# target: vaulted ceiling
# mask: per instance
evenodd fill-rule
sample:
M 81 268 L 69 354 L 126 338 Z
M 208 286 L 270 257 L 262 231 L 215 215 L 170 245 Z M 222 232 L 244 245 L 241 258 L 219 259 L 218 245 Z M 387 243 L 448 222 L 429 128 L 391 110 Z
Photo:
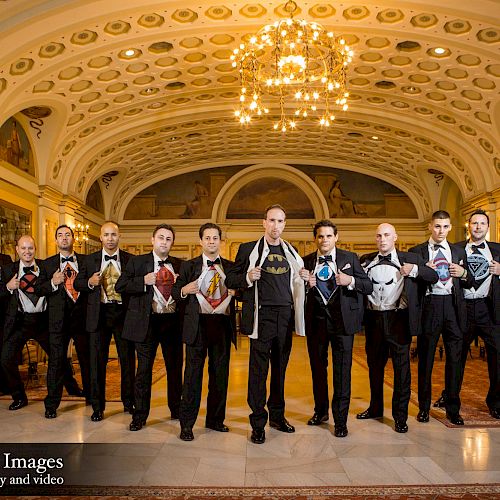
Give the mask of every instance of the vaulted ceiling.
M 112 198 L 106 201 L 109 217 L 121 213 L 132 196 L 151 184 L 174 174 L 202 168 L 273 161 L 347 168 L 382 178 L 403 189 L 416 201 L 420 216 L 430 213 L 434 176 L 428 170 L 441 172 L 457 184 L 465 201 L 500 186 L 500 23 L 499 0 L 478 0 L 471 2 L 416 0 L 384 0 L 359 3 L 299 1 L 300 17 L 319 22 L 337 34 L 342 34 L 355 53 L 348 74 L 350 109 L 338 114 L 334 126 L 324 130 L 314 123 L 303 124 L 296 132 L 283 134 L 272 131 L 272 117 L 262 118 L 243 128 L 232 115 L 238 104 L 238 73 L 231 67 L 229 56 L 242 40 L 276 18 L 285 17 L 282 1 L 213 3 L 201 1 L 107 0 L 0 0 L 0 124 L 14 114 L 23 122 L 32 139 L 38 171 L 38 182 L 83 200 L 92 183 L 110 170 L 118 172 Z

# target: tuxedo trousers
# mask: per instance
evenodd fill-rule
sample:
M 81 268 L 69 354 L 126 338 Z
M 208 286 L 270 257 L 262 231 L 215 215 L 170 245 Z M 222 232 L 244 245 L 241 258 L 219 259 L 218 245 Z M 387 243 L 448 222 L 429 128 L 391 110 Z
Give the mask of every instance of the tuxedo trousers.
M 26 394 L 19 370 L 18 365 L 20 356 L 24 346 L 28 340 L 32 339 L 38 342 L 47 355 L 50 355 L 50 351 L 48 329 L 48 319 L 47 312 L 37 313 L 28 313 L 18 312 L 16 316 L 14 327 L 12 333 L 4 337 L 1 353 L 1 366 L 4 371 L 11 396 L 15 400 L 26 399 Z M 64 372 L 64 386 L 68 388 L 73 386 L 76 382 L 73 377 L 72 368 L 69 362 L 66 362 Z
M 167 376 L 167 400 L 172 418 L 178 418 L 182 387 L 183 348 L 179 323 L 179 317 L 177 313 L 159 314 L 151 313 L 146 338 L 141 342 L 134 342 L 137 355 L 137 370 L 135 378 L 135 403 L 134 418 L 146 421 L 150 411 L 153 366 L 156 356 L 158 345 L 161 345 Z
M 398 310 L 379 311 L 367 310 L 365 314 L 365 333 L 366 341 L 365 346 L 369 371 L 370 389 L 371 393 L 369 411 L 373 416 L 382 416 L 384 412 L 383 387 L 384 383 L 384 372 L 387 361 L 391 356 L 394 373 L 394 385 L 392 401 L 392 416 L 396 422 L 406 421 L 408 416 L 408 408 L 411 391 L 410 351 L 411 337 L 409 333 L 408 316 L 408 309 L 396 309 Z
M 208 354 L 208 388 L 206 417 L 205 422 L 208 427 L 224 423 L 226 406 L 229 372 L 229 367 L 232 331 L 229 316 L 218 314 L 200 314 L 197 335 L 194 344 L 186 344 L 186 361 L 182 394 L 179 416 L 181 427 L 193 428 L 200 409 L 204 366 Z
M 73 339 L 75 348 L 79 362 L 81 374 L 83 390 L 87 399 L 90 397 L 90 360 L 89 337 L 85 330 L 85 318 L 81 316 L 81 309 L 71 304 L 66 305 L 62 328 L 58 331 L 49 331 L 49 341 L 50 349 L 47 374 L 47 387 L 48 393 L 45 399 L 45 407 L 49 410 L 56 410 L 59 406 L 61 401 L 65 375 L 66 365 L 72 361 L 67 357 L 69 341 Z M 76 381 L 73 377 L 71 387 L 66 384 L 66 388 L 70 393 L 80 390 Z
M 462 381 L 470 345 L 474 339 L 478 336 L 483 339 L 485 347 L 488 367 L 489 379 L 489 389 L 486 398 L 486 402 L 489 409 L 500 410 L 500 325 L 495 325 L 492 318 L 491 309 L 488 302 L 490 298 L 466 299 L 467 311 L 467 321 L 468 327 L 465 333 L 461 360 L 462 364 Z
M 445 378 L 446 408 L 448 413 L 452 415 L 458 414 L 460 409 L 460 399 L 459 394 L 462 375 L 462 352 L 464 335 L 459 325 L 452 295 L 427 295 L 424 300 L 422 331 L 417 341 L 418 361 L 418 397 L 420 410 L 429 411 L 432 397 L 432 373 L 436 348 L 440 335 L 442 334 L 446 357 L 445 364 Z
M 339 301 L 338 299 L 328 307 L 315 304 L 311 328 L 311 332 L 307 336 L 307 345 L 312 376 L 313 391 L 315 406 L 313 411 L 321 416 L 328 415 L 329 408 L 328 385 L 328 362 L 329 349 L 331 345 L 332 353 L 333 383 L 332 414 L 336 425 L 347 423 L 351 393 L 351 372 L 354 335 L 346 335 Z
M 97 331 L 89 332 L 90 352 L 90 397 L 93 411 L 104 411 L 106 399 L 105 391 L 106 381 L 106 374 L 111 338 L 114 338 L 120 364 L 121 380 L 121 399 L 125 407 L 132 407 L 134 403 L 135 357 L 135 352 L 133 343 L 122 338 L 122 334 L 125 312 L 122 304 L 110 303 L 100 305 L 100 314 Z
M 250 339 L 250 349 L 248 383 L 248 395 L 247 400 L 252 412 L 250 416 L 250 422 L 253 429 L 263 429 L 268 421 L 268 413 L 266 409 L 266 385 L 269 368 L 271 364 L 270 392 L 267 401 L 270 421 L 279 421 L 284 418 L 285 404 L 284 389 L 286 371 L 292 344 L 293 310 L 292 306 L 260 306 L 258 320 L 258 339 Z

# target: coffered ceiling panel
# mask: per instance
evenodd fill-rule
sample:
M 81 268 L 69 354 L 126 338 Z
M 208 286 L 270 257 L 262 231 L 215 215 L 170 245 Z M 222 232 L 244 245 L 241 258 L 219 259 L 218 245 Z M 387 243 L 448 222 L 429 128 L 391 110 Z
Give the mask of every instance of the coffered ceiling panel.
M 123 172 L 110 215 L 118 214 L 127 198 L 176 171 L 270 159 L 285 163 L 295 161 L 346 168 L 384 177 L 421 200 L 420 212 L 425 215 L 430 210 L 424 177 L 429 169 L 440 170 L 455 181 L 466 200 L 500 185 L 500 56 L 500 4 L 493 0 L 480 0 L 473 3 L 389 0 L 359 4 L 340 2 L 299 2 L 300 17 L 316 21 L 344 37 L 355 53 L 348 74 L 350 110 L 338 114 L 333 126 L 326 130 L 313 123 L 306 123 L 287 135 L 272 131 L 273 116 L 255 120 L 243 129 L 232 115 L 238 104 L 238 74 L 230 64 L 230 52 L 264 24 L 284 15 L 283 2 L 209 4 L 205 1 L 105 0 L 0 0 L 0 34 L 3 48 L 0 57 L 0 122 L 28 107 L 45 106 L 54 110 L 33 145 L 45 153 L 37 155 L 41 182 L 83 199 L 95 178 L 113 169 Z

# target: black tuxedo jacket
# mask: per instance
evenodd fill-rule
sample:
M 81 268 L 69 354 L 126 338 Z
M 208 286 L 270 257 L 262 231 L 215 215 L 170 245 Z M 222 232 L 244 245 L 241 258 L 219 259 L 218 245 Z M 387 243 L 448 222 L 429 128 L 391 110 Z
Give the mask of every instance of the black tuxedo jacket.
M 418 336 L 421 332 L 422 310 L 423 299 L 425 295 L 428 285 L 436 283 L 439 278 L 436 272 L 425 264 L 427 263 L 418 254 L 396 251 L 400 264 L 409 263 L 418 265 L 418 274 L 416 278 L 404 277 L 404 291 L 406 295 L 408 303 L 408 311 L 409 333 L 413 336 Z M 377 257 L 378 252 L 363 255 L 360 260 L 363 267 L 367 266 Z
M 126 314 L 122 337 L 128 340 L 136 342 L 143 342 L 146 337 L 148 331 L 154 293 L 153 286 L 144 286 L 144 276 L 149 273 L 154 271 L 155 266 L 153 253 L 151 253 L 135 256 L 128 260 L 126 268 L 124 269 L 116 285 L 116 291 L 129 296 L 128 308 Z M 168 256 L 168 258 L 176 274 L 180 271 L 182 260 L 175 257 Z M 178 332 L 171 332 L 172 335 L 178 335 Z
M 452 256 L 452 262 L 461 265 L 467 272 L 466 279 L 452 278 L 453 282 L 453 303 L 457 316 L 459 325 L 462 331 L 465 331 L 467 327 L 467 313 L 463 289 L 466 288 L 470 288 L 473 286 L 474 280 L 469 268 L 464 248 L 448 242 L 449 244 Z M 425 262 L 429 261 L 428 241 L 425 242 L 410 249 L 409 252 L 415 253 L 421 256 Z
M 492 276 L 491 285 L 489 291 L 488 298 L 493 320 L 496 325 L 500 325 L 500 278 L 497 276 Z M 492 242 L 486 242 L 492 255 L 493 260 L 500 263 L 500 244 Z M 467 241 L 463 241 L 456 244 L 459 246 L 465 248 Z
M 40 275 L 35 286 L 35 291 L 38 296 L 46 296 L 47 300 L 47 304 L 49 327 L 49 332 L 59 332 L 63 329 L 66 300 L 70 300 L 65 289 L 64 284 L 60 284 L 55 292 L 52 287 L 51 280 L 54 273 L 60 269 L 60 255 L 59 253 L 44 260 L 43 265 L 40 270 Z M 87 291 L 81 292 L 75 304 L 75 309 L 72 314 L 79 314 L 83 322 L 86 317 L 87 295 Z M 78 266 L 80 272 L 85 255 L 74 253 Z
M 196 295 L 190 294 L 185 298 L 181 298 L 181 288 L 187 284 L 195 280 L 201 275 L 203 263 L 202 255 L 183 263 L 180 270 L 180 274 L 172 290 L 172 295 L 178 303 L 185 302 L 185 307 L 183 331 L 183 342 L 189 345 L 194 344 L 198 332 L 200 308 Z M 232 339 L 233 344 L 236 346 L 236 332 L 235 311 L 234 298 L 230 303 L 230 320 Z M 234 262 L 221 258 L 221 266 L 226 276 L 225 287 L 232 288 L 227 283 L 227 276 L 229 271 L 234 267 Z
M 6 283 L 3 281 L 1 272 L 3 267 L 7 266 L 12 263 L 12 258 L 8 255 L 0 253 L 0 316 L 0 322 L 3 317 L 3 312 L 4 300 L 10 295 L 6 288 Z
M 363 270 L 355 253 L 336 248 L 336 261 L 337 269 L 350 276 L 354 276 L 355 280 L 355 289 L 349 290 L 347 286 L 341 286 L 336 293 L 340 293 L 340 303 L 344 327 L 346 334 L 353 335 L 361 330 L 364 310 L 363 301 L 363 295 L 369 295 L 373 290 L 373 284 Z M 331 303 L 325 306 L 316 287 L 310 288 L 308 287 L 306 295 L 305 314 L 306 336 L 314 335 L 315 331 L 314 319 L 320 311 L 331 307 Z M 316 268 L 317 252 L 314 252 L 304 257 L 304 267 L 311 272 Z
M 79 272 L 74 284 L 74 288 L 78 291 L 88 293 L 86 329 L 90 333 L 96 331 L 98 327 L 101 301 L 101 286 L 98 286 L 93 289 L 89 288 L 88 283 L 89 278 L 96 272 L 100 272 L 102 257 L 102 251 L 100 250 L 85 257 L 79 265 Z M 120 249 L 119 256 L 122 273 L 126 268 L 128 261 L 133 255 Z M 123 305 L 123 309 L 126 310 L 128 306 L 128 294 L 122 295 Z
M 4 339 L 8 338 L 14 330 L 19 304 L 19 293 L 16 289 L 12 294 L 7 290 L 8 296 L 6 300 L 4 331 Z M 19 260 L 2 267 L 1 271 L 2 281 L 5 285 L 19 272 Z M 35 260 L 36 265 L 40 268 L 40 275 L 43 271 L 43 261 L 36 259 Z

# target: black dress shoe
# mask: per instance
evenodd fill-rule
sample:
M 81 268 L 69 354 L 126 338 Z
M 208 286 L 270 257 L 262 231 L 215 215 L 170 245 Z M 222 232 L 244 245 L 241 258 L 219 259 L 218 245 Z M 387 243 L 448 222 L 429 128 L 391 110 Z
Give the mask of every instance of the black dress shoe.
M 95 422 L 100 421 L 102 421 L 104 417 L 103 412 L 104 411 L 99 410 L 95 410 L 91 416 L 91 421 Z
M 376 415 L 372 414 L 370 408 L 368 408 L 368 409 L 362 412 L 357 414 L 356 417 L 358 419 L 379 419 L 383 417 L 383 415 Z
M 451 414 L 447 412 L 446 414 L 446 418 L 454 425 L 462 426 L 464 425 L 464 421 L 460 414 Z
M 290 433 L 294 433 L 295 432 L 295 428 L 286 420 L 286 418 L 281 419 L 283 420 L 277 421 L 270 421 L 269 423 L 271 427 L 276 429 L 282 432 Z
M 424 423 L 429 422 L 429 412 L 425 410 L 420 410 L 418 413 L 416 418 L 418 422 Z
M 317 426 L 329 420 L 329 418 L 328 414 L 324 415 L 319 415 L 318 413 L 314 413 L 314 415 L 308 420 L 307 424 L 313 426 Z
M 10 410 L 14 411 L 22 408 L 28 405 L 28 401 L 25 397 L 25 399 L 14 400 L 9 407 L 9 411 Z
M 192 430 L 193 429 L 189 427 L 185 427 L 181 429 L 180 436 L 179 436 L 181 440 L 186 441 L 190 441 L 194 440 L 194 436 Z
M 443 395 L 442 395 L 433 403 L 433 407 L 440 408 L 444 408 L 446 407 L 446 403 L 445 399 Z
M 340 438 L 346 437 L 348 434 L 348 429 L 346 425 L 347 424 L 336 424 L 334 428 L 334 436 Z
M 142 429 L 146 424 L 146 421 L 141 419 L 136 419 L 134 418 L 130 424 L 129 426 L 129 430 L 132 431 L 138 431 Z
M 406 422 L 407 421 L 396 421 L 394 430 L 399 433 L 404 433 L 408 432 L 408 426 Z
M 218 432 L 229 432 L 229 429 L 225 424 L 221 423 L 210 424 L 206 423 L 205 426 L 206 428 L 211 429 Z
M 252 443 L 259 444 L 263 444 L 265 441 L 265 430 L 262 428 L 256 428 L 252 430 L 251 438 L 250 438 Z
M 53 419 L 57 417 L 57 413 L 56 410 L 50 409 L 46 409 L 45 412 L 45 418 L 49 419 Z
M 496 419 L 500 419 L 500 409 L 490 409 L 489 411 L 491 416 Z
M 81 397 L 85 397 L 85 393 L 83 390 L 78 387 L 74 388 L 68 389 L 66 389 L 69 396 Z

